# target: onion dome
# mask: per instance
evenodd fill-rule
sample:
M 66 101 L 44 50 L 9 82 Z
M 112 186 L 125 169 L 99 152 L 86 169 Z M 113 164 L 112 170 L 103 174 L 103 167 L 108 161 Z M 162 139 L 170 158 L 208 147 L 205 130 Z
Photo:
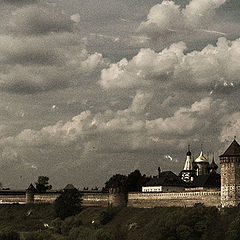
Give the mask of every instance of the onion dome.
M 206 157 L 204 156 L 202 150 L 198 158 L 196 160 L 195 158 L 195 163 L 205 163 L 203 162 L 208 163 L 208 161 Z
M 218 168 L 217 164 L 215 163 L 214 158 L 213 158 L 212 162 L 209 167 L 210 169 L 217 170 Z
M 191 152 L 189 150 L 186 155 L 189 156 L 191 156 Z

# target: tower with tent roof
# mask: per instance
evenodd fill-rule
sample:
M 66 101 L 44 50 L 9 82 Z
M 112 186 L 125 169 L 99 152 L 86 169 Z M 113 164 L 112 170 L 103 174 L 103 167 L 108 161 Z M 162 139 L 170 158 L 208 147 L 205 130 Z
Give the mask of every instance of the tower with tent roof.
M 240 201 L 240 146 L 235 139 L 234 139 L 230 146 L 227 149 L 220 157 L 221 171 L 221 201 L 222 207 L 226 207 L 235 206 L 239 205 Z

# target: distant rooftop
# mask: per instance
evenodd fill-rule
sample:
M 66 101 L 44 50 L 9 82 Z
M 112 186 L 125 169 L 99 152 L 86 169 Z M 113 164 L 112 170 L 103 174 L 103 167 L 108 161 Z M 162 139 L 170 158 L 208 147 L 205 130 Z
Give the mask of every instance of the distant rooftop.
M 221 185 L 221 179 L 220 174 L 216 173 L 211 173 L 209 174 L 197 176 L 195 177 L 193 182 L 189 184 L 189 187 L 208 187 L 219 188 Z
M 163 171 L 165 172 L 161 172 L 159 177 L 152 178 L 150 181 L 143 185 L 146 186 L 185 186 L 186 184 L 185 182 L 180 179 L 177 175 L 170 171 Z

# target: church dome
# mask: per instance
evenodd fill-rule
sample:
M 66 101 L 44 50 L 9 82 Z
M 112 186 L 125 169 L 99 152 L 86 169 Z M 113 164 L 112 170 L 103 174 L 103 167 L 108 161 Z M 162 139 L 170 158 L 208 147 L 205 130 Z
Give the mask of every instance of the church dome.
M 195 163 L 204 163 L 204 162 L 208 163 L 208 161 L 206 157 L 204 156 L 202 150 L 198 158 L 196 160 L 195 158 Z

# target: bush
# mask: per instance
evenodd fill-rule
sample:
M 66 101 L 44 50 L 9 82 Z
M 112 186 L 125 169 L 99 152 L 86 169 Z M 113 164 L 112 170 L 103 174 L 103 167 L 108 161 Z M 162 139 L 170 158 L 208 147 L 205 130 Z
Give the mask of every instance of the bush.
M 51 223 L 52 228 L 53 226 L 53 231 L 56 233 L 61 234 L 61 226 L 63 222 L 61 219 L 58 218 L 54 219 Z
M 19 233 L 15 232 L 16 231 L 12 231 L 10 232 L 1 232 L 0 235 L 0 240 L 20 240 L 20 237 Z
M 116 214 L 116 213 L 120 210 L 111 206 L 110 206 L 105 209 L 107 210 L 104 210 L 104 211 L 100 213 L 99 220 L 100 224 L 104 225 L 111 221 Z
M 81 227 L 73 227 L 69 233 L 69 240 L 95 240 L 94 235 L 94 230 L 87 227 L 79 226 Z
M 96 240 L 114 240 L 114 236 L 111 234 L 102 230 L 99 230 L 96 234 Z
M 63 220 L 67 217 L 72 216 L 78 214 L 81 210 L 81 204 L 82 200 L 81 198 L 82 196 L 80 192 L 75 188 L 73 189 L 68 189 L 64 190 L 59 197 L 55 200 L 54 205 L 55 212 L 56 216 Z
M 68 235 L 70 231 L 72 228 L 81 226 L 82 224 L 81 220 L 76 217 L 69 217 L 67 218 L 62 222 L 61 227 L 61 233 L 64 235 Z
M 24 238 L 26 239 L 24 240 L 55 240 L 54 236 L 53 238 L 50 232 L 46 231 L 37 231 L 39 232 L 34 232 L 25 234 Z

